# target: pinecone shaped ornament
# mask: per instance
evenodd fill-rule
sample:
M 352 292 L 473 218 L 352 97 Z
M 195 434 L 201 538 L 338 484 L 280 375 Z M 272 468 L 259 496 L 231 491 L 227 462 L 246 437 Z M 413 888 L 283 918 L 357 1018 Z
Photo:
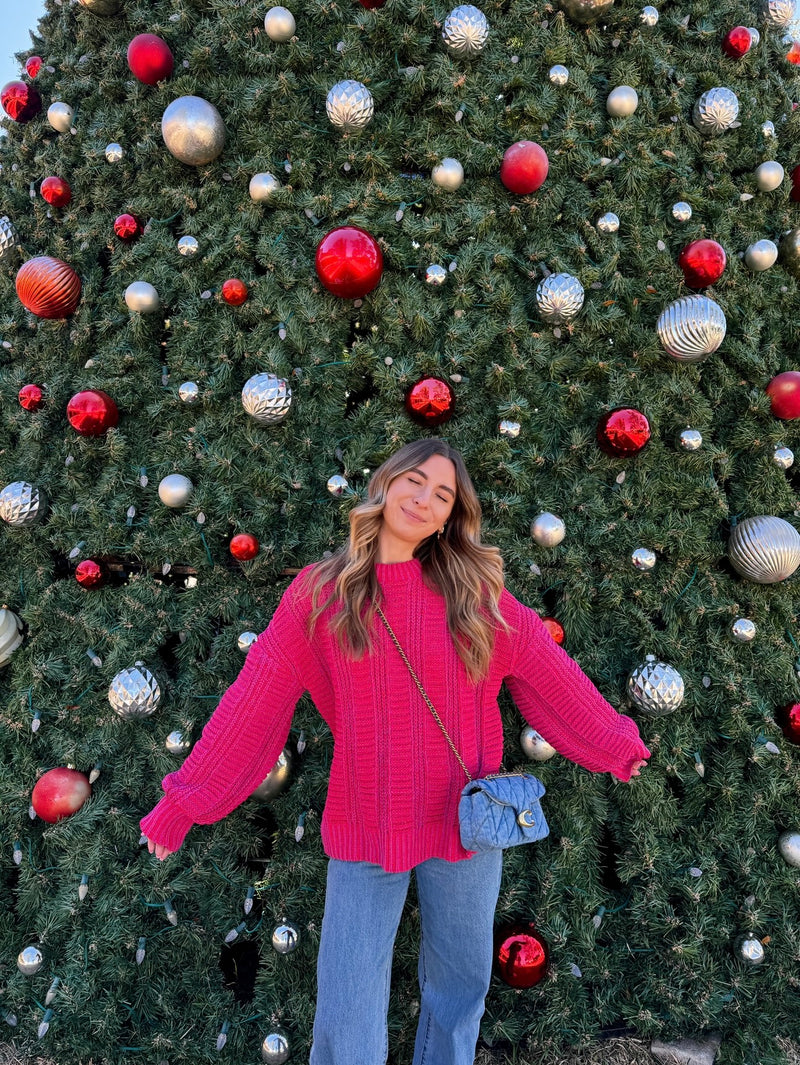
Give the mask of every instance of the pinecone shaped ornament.
M 156 710 L 161 697 L 161 689 L 156 677 L 138 661 L 134 667 L 123 670 L 113 678 L 108 693 L 109 702 L 115 712 L 124 719 L 134 719 L 149 716 Z
M 253 375 L 246 383 L 242 391 L 242 403 L 245 410 L 257 423 L 264 425 L 272 425 L 280 423 L 289 412 L 292 400 L 292 392 L 286 381 L 268 373 Z
M 4 487 L 0 493 L 0 518 L 9 525 L 19 527 L 33 524 L 41 518 L 46 505 L 46 499 L 43 492 L 34 485 L 24 481 L 15 481 Z
M 729 89 L 725 87 L 714 87 L 703 93 L 694 105 L 692 119 L 696 128 L 707 135 L 714 136 L 732 128 L 738 117 L 739 105 L 736 95 Z
M 676 669 L 669 664 L 657 661 L 655 655 L 646 655 L 646 661 L 635 668 L 629 676 L 627 686 L 629 698 L 640 709 L 653 716 L 662 716 L 670 713 L 680 706 L 684 697 L 684 681 Z
M 567 273 L 550 274 L 539 282 L 536 291 L 536 302 L 541 317 L 550 323 L 559 324 L 574 318 L 582 308 L 584 301 L 584 289 L 577 278 Z
M 785 27 L 796 18 L 796 0 L 761 0 L 760 9 L 763 21 L 770 27 L 779 29 Z
M 445 19 L 442 35 L 445 45 L 452 54 L 460 56 L 469 56 L 479 54 L 483 49 L 489 36 L 489 24 L 483 12 L 475 6 L 467 4 L 454 8 Z
M 19 246 L 19 237 L 17 232 L 9 217 L 4 215 L 0 217 L 0 260 L 10 255 L 13 250 Z
M 345 132 L 356 132 L 362 130 L 372 119 L 374 112 L 374 101 L 372 95 L 365 85 L 356 80 L 344 80 L 335 84 L 329 91 L 326 98 L 326 112 L 331 124 Z

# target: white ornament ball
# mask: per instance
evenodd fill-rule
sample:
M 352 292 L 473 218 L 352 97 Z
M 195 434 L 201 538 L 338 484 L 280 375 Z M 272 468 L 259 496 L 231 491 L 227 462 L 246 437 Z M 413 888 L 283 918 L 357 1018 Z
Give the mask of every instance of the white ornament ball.
M 778 848 L 781 855 L 788 865 L 798 868 L 800 868 L 800 831 L 786 831 L 781 834 L 778 841 Z
M 12 611 L 3 607 L 0 611 L 0 667 L 5 666 L 10 660 L 13 653 L 23 642 L 23 625 L 19 617 Z
M 761 163 L 756 169 L 755 174 L 756 183 L 759 189 L 766 192 L 774 190 L 778 188 L 784 179 L 785 173 L 783 166 L 777 161 L 772 160 Z
M 66 103 L 58 101 L 52 104 L 49 108 L 47 114 L 47 119 L 52 128 L 61 133 L 68 132 L 72 127 L 74 116 L 74 111 L 72 107 Z
M 543 736 L 531 726 L 526 726 L 520 736 L 520 744 L 524 753 L 528 759 L 539 762 L 547 761 L 557 753 L 556 749 L 545 740 Z
M 195 237 L 191 235 L 185 235 L 177 241 L 177 247 L 180 254 L 185 257 L 193 257 L 199 252 L 199 243 Z
M 220 114 L 215 106 L 201 97 L 189 95 L 176 98 L 164 111 L 161 124 L 162 137 L 169 152 L 177 159 L 187 165 L 196 166 L 206 165 L 218 157 L 223 150 L 226 138 L 226 129 Z
M 749 643 L 755 638 L 756 632 L 756 627 L 754 623 L 751 619 L 743 618 L 737 618 L 731 626 L 731 634 L 734 640 L 739 643 Z
M 568 83 L 569 77 L 569 71 L 567 67 L 561 64 L 556 64 L 550 68 L 548 75 L 550 82 L 558 87 L 562 87 Z
M 693 212 L 690 204 L 684 201 L 674 203 L 671 209 L 672 216 L 677 222 L 684 223 L 690 220 Z
M 273 197 L 276 191 L 280 189 L 281 185 L 277 178 L 269 172 L 256 173 L 251 179 L 249 183 L 249 194 L 251 199 L 255 202 L 269 202 Z
M 237 639 L 237 648 L 243 653 L 247 653 L 250 649 L 258 640 L 258 634 L 251 631 L 247 631 L 240 633 Z
M 770 268 L 777 261 L 779 250 L 777 245 L 770 239 L 764 238 L 748 246 L 744 254 L 745 265 L 753 272 L 761 272 Z
M 107 145 L 105 149 L 105 158 L 110 163 L 115 163 L 120 162 L 124 155 L 124 151 L 121 145 L 115 141 Z
M 463 166 L 457 159 L 446 157 L 432 169 L 431 177 L 434 183 L 441 188 L 450 191 L 456 190 L 463 184 L 464 178 Z
M 542 547 L 554 547 L 558 545 L 564 540 L 566 533 L 566 527 L 563 519 L 549 512 L 541 512 L 533 521 L 531 525 L 531 536 Z
M 181 401 L 187 405 L 193 405 L 199 400 L 199 387 L 196 382 L 190 381 L 186 381 L 181 384 L 178 389 L 178 394 Z
M 160 482 L 158 488 L 159 497 L 164 505 L 170 508 L 180 508 L 186 505 L 194 489 L 192 481 L 187 477 L 178 473 L 174 473 L 163 478 Z
M 788 469 L 794 464 L 794 452 L 789 448 L 784 446 L 780 446 L 775 449 L 772 459 L 775 465 L 782 469 Z
M 23 975 L 30 976 L 36 974 L 42 966 L 44 962 L 43 954 L 40 948 L 36 946 L 28 946 L 19 953 L 17 959 L 17 965 L 18 969 Z
M 128 286 L 123 294 L 126 304 L 131 311 L 147 314 L 158 312 L 160 305 L 160 299 L 157 291 L 153 285 L 144 281 L 135 281 Z
M 266 14 L 264 22 L 265 31 L 273 42 L 287 42 L 293 37 L 296 31 L 296 22 L 294 16 L 285 6 L 274 6 Z
M 604 234 L 612 234 L 618 232 L 620 225 L 620 218 L 613 212 L 607 212 L 598 219 L 597 224 L 597 229 Z
M 641 21 L 647 26 L 652 28 L 659 22 L 659 12 L 657 8 L 651 5 L 647 5 L 642 10 L 640 17 Z
M 618 86 L 609 95 L 606 102 L 606 109 L 608 114 L 613 117 L 626 117 L 631 115 L 637 110 L 639 99 L 636 90 L 630 86 Z
M 653 569 L 657 561 L 655 553 L 651 549 L 645 548 L 638 548 L 631 554 L 631 561 L 634 567 L 642 572 L 646 572 Z

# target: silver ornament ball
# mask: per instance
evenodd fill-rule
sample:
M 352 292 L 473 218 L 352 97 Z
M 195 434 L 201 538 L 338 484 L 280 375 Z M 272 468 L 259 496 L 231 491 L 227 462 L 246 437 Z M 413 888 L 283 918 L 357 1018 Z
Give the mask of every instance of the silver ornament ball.
M 559 5 L 567 16 L 580 25 L 591 25 L 607 14 L 613 5 L 614 0 L 559 0 Z
M 46 505 L 46 498 L 43 491 L 33 484 L 23 481 L 16 481 L 5 486 L 0 493 L 0 518 L 11 526 L 20 527 L 34 524 L 42 518 Z
M 502 419 L 498 426 L 498 431 L 500 435 L 510 439 L 515 439 L 519 436 L 521 429 L 520 423 L 509 419 Z
M 558 87 L 562 87 L 568 83 L 569 77 L 569 71 L 567 67 L 561 64 L 556 64 L 550 68 L 548 75 L 550 82 Z
M 773 191 L 779 187 L 784 179 L 785 173 L 783 166 L 778 162 L 774 160 L 770 160 L 762 163 L 756 168 L 755 175 L 756 183 L 760 191 Z
M 10 660 L 13 653 L 23 642 L 23 625 L 19 617 L 12 611 L 4 607 L 0 609 L 0 667 L 5 666 Z
M 261 373 L 253 376 L 245 384 L 242 390 L 242 402 L 244 409 L 259 425 L 275 425 L 281 423 L 289 412 L 292 400 L 292 393 L 287 381 L 269 373 Z
M 10 256 L 14 249 L 18 247 L 20 242 L 18 234 L 14 226 L 9 217 L 4 215 L 0 219 L 0 260 L 7 256 L 10 258 Z
M 651 5 L 647 5 L 642 10 L 640 14 L 641 21 L 647 26 L 652 28 L 659 22 L 659 12 L 657 8 Z
M 459 5 L 450 12 L 445 20 L 442 32 L 443 41 L 450 52 L 457 56 L 471 56 L 480 53 L 484 48 L 489 35 L 489 25 L 483 11 L 472 5 Z
M 608 114 L 613 117 L 626 117 L 631 115 L 637 110 L 639 99 L 636 90 L 630 86 L 622 85 L 612 90 L 606 101 L 606 109 Z
M 168 753 L 175 755 L 183 755 L 190 749 L 191 743 L 180 730 L 175 730 L 166 737 L 165 743 L 165 747 Z
M 193 257 L 199 252 L 199 242 L 193 235 L 185 235 L 177 241 L 177 247 L 180 254 L 185 257 Z
M 674 203 L 671 209 L 672 216 L 677 222 L 684 223 L 690 220 L 692 216 L 692 208 L 690 204 L 684 201 Z
M 790 448 L 783 446 L 779 446 L 775 450 L 771 459 L 777 467 L 784 470 L 790 468 L 794 462 L 794 453 Z
M 607 212 L 600 217 L 597 222 L 597 229 L 604 234 L 613 234 L 618 232 L 620 225 L 620 219 L 614 212 Z
M 657 329 L 660 342 L 670 356 L 681 362 L 700 362 L 718 349 L 725 337 L 727 325 L 723 310 L 709 297 L 701 295 L 690 295 L 681 298 L 668 305 L 658 318 Z
M 748 933 L 737 938 L 734 947 L 735 952 L 739 959 L 749 966 L 753 967 L 761 965 L 765 959 L 765 951 L 762 943 L 753 933 Z
M 777 260 L 779 252 L 776 244 L 771 240 L 764 238 L 746 247 L 744 255 L 745 265 L 753 272 L 761 272 L 772 267 Z
M 283 792 L 288 785 L 291 772 L 291 756 L 288 749 L 284 748 L 276 763 L 259 786 L 253 792 L 251 797 L 264 801 L 269 801 Z
M 755 638 L 756 632 L 756 627 L 754 623 L 751 619 L 743 618 L 737 618 L 731 626 L 731 635 L 734 640 L 739 643 L 749 643 Z
M 44 960 L 43 954 L 40 948 L 36 946 L 28 946 L 21 951 L 17 957 L 17 969 L 24 975 L 29 976 L 34 975 L 39 971 L 43 964 Z
M 431 175 L 432 181 L 439 187 L 449 191 L 454 191 L 462 185 L 464 180 L 464 172 L 462 164 L 456 158 L 445 157 L 433 169 Z
M 110 163 L 115 163 L 120 162 L 124 155 L 124 151 L 121 145 L 115 141 L 107 145 L 105 149 L 105 158 Z
M 679 434 L 679 443 L 680 447 L 689 452 L 694 452 L 702 448 L 703 440 L 702 434 L 698 430 L 690 428 L 686 428 Z
M 68 104 L 61 101 L 57 101 L 50 105 L 47 112 L 47 119 L 52 128 L 57 131 L 63 133 L 68 132 L 72 127 L 74 116 L 74 109 Z
M 276 1029 L 265 1036 L 261 1046 L 261 1056 L 266 1065 L 282 1065 L 289 1060 L 290 1048 L 288 1037 L 282 1030 Z
M 752 27 L 747 27 L 751 37 L 751 47 L 756 47 L 760 42 L 760 32 L 756 28 Z M 773 127 L 773 134 L 774 132 L 774 125 Z
M 147 314 L 158 312 L 160 306 L 159 294 L 153 285 L 144 281 L 135 281 L 126 288 L 124 294 L 125 303 L 131 311 Z
M 196 166 L 206 165 L 218 157 L 224 148 L 226 137 L 226 129 L 220 114 L 215 106 L 201 97 L 189 95 L 176 98 L 164 111 L 161 124 L 162 137 L 169 152 L 177 159 L 187 165 Z
M 436 287 L 443 285 L 447 279 L 448 273 L 440 264 L 432 264 L 427 267 L 425 274 L 425 280 L 427 284 Z
M 363 83 L 353 80 L 344 80 L 335 84 L 328 92 L 326 99 L 326 112 L 331 124 L 346 133 L 360 131 L 368 125 L 374 115 L 374 101 L 371 93 Z
M 350 493 L 349 483 L 343 475 L 336 474 L 331 476 L 328 480 L 326 485 L 327 489 L 332 496 L 339 498 Z
M 715 87 L 706 91 L 696 102 L 693 109 L 692 120 L 696 128 L 701 132 L 710 136 L 714 136 L 731 128 L 738 118 L 739 104 L 736 95 L 726 87 Z
M 256 173 L 250 180 L 248 190 L 251 199 L 255 202 L 269 202 L 281 186 L 277 178 L 269 172 Z
M 543 762 L 549 760 L 557 753 L 556 749 L 545 740 L 543 736 L 531 726 L 526 726 L 520 736 L 520 745 L 526 757 L 532 761 Z
M 237 648 L 243 653 L 247 653 L 250 649 L 258 640 L 258 634 L 251 631 L 247 631 L 240 633 L 237 639 Z
M 566 533 L 566 526 L 563 519 L 549 512 L 541 512 L 533 521 L 531 525 L 531 535 L 538 545 L 545 547 L 554 547 L 558 545 L 564 540 Z
M 655 553 L 651 549 L 645 548 L 636 548 L 631 556 L 631 561 L 634 567 L 643 572 L 647 572 L 653 569 L 657 561 Z
M 172 509 L 181 508 L 186 505 L 194 489 L 193 482 L 186 476 L 178 473 L 174 473 L 163 477 L 158 486 L 158 494 L 161 501 L 164 505 Z
M 774 124 L 770 119 L 762 123 L 761 130 L 762 136 L 766 139 L 770 139 L 776 137 L 776 132 Z M 754 31 L 751 30 L 751 36 Z
M 122 670 L 113 678 L 108 693 L 108 700 L 113 710 L 124 719 L 136 719 L 149 716 L 155 712 L 161 697 L 161 690 L 157 678 L 139 662 L 132 667 Z
M 186 381 L 181 384 L 178 389 L 178 395 L 181 401 L 187 405 L 193 405 L 199 400 L 199 387 L 196 382 L 190 381 Z
M 796 17 L 796 0 L 761 0 L 760 7 L 760 13 L 765 24 L 773 28 L 783 28 L 790 24 Z
M 781 834 L 778 840 L 778 848 L 782 857 L 787 864 L 800 869 L 800 831 L 786 831 Z
M 646 661 L 635 668 L 629 676 L 627 686 L 628 695 L 632 702 L 643 711 L 653 716 L 663 716 L 676 710 L 683 702 L 685 689 L 683 679 L 677 670 L 671 665 L 657 661 L 655 655 L 646 655 Z
M 536 289 L 536 302 L 540 315 L 544 320 L 557 325 L 573 318 L 580 312 L 584 302 L 584 290 L 579 280 L 572 275 L 566 273 L 550 274 L 539 282 Z
M 268 36 L 272 41 L 280 43 L 289 41 L 296 33 L 296 21 L 291 11 L 282 6 L 276 6 L 269 9 L 265 16 L 264 23 L 265 30 Z
M 285 921 L 278 925 L 273 931 L 271 941 L 273 948 L 280 954 L 287 954 L 293 952 L 299 944 L 300 934 L 298 927 L 293 922 Z
M 747 518 L 738 522 L 732 531 L 728 544 L 729 559 L 735 570 L 744 578 L 759 584 L 777 583 L 791 576 L 800 564 L 800 534 L 788 521 L 776 516 L 763 515 Z

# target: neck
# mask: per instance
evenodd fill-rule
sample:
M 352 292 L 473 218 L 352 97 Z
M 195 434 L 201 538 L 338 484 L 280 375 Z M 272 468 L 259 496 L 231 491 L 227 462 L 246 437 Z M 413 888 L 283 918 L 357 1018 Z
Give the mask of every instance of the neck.
M 378 548 L 376 560 L 378 564 L 388 564 L 411 561 L 414 551 L 418 545 L 399 540 L 386 531 L 385 525 L 378 536 Z

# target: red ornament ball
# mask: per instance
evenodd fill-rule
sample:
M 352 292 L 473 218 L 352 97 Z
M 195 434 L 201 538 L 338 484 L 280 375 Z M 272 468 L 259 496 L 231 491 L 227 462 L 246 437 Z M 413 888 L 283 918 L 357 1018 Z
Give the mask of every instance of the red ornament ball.
M 91 794 L 91 787 L 88 779 L 84 774 L 72 769 L 59 767 L 49 770 L 39 779 L 33 789 L 31 801 L 35 813 L 43 820 L 49 823 L 55 823 L 78 811 Z
M 638 410 L 630 408 L 618 408 L 605 415 L 599 422 L 596 435 L 598 445 L 606 453 L 613 456 L 628 456 L 640 452 L 650 439 L 651 433 L 648 419 Z
M 134 215 L 130 213 L 124 213 L 116 217 L 114 224 L 114 231 L 117 237 L 124 242 L 132 242 L 143 234 L 143 226 L 140 220 Z
M 78 393 L 70 400 L 67 409 L 67 417 L 73 428 L 83 436 L 99 436 L 118 424 L 119 412 L 114 400 L 105 392 L 98 390 L 87 390 Z
M 135 37 L 130 43 L 127 50 L 127 60 L 130 70 L 139 81 L 152 86 L 168 78 L 172 73 L 174 65 L 174 60 L 171 50 L 164 40 L 154 34 L 144 33 Z
M 565 638 L 565 631 L 561 623 L 552 617 L 545 616 L 540 619 L 545 628 L 557 644 L 562 645 Z
M 793 743 L 800 745 L 800 703 L 795 703 L 782 708 L 777 715 L 778 722 L 787 740 Z
M 235 306 L 242 305 L 248 298 L 248 289 L 245 283 L 238 279 L 233 278 L 225 281 L 222 286 L 221 293 L 223 300 L 230 305 Z
M 766 387 L 766 391 L 770 398 L 771 413 L 776 417 L 785 420 L 791 420 L 800 418 L 800 371 L 786 371 L 774 377 Z
M 41 99 L 37 90 L 22 81 L 10 81 L 0 91 L 0 104 L 8 116 L 13 120 L 21 124 L 27 123 L 41 111 Z
M 81 282 L 76 272 L 61 260 L 48 256 L 40 256 L 28 260 L 19 270 L 16 277 L 16 289 L 19 299 L 28 310 L 40 317 L 48 319 L 63 318 L 73 313 L 79 303 L 81 292 Z
M 31 79 L 36 78 L 41 68 L 43 62 L 40 56 L 30 56 L 25 63 L 25 68 L 26 72 Z
M 105 570 L 100 564 L 91 559 L 81 561 L 76 568 L 75 576 L 78 583 L 83 587 L 88 589 L 100 587 L 105 581 Z
M 446 381 L 432 377 L 419 380 L 408 389 L 405 398 L 405 408 L 410 418 L 416 423 L 426 427 L 437 426 L 451 419 L 455 408 L 455 396 L 452 388 Z
M 229 545 L 230 552 L 233 557 L 240 561 L 251 560 L 257 556 L 259 549 L 259 542 L 256 537 L 250 534 L 243 533 L 233 536 Z
M 715 241 L 708 239 L 700 239 L 690 243 L 684 247 L 679 256 L 678 263 L 683 271 L 686 284 L 691 288 L 703 288 L 713 284 L 721 278 L 726 265 L 726 255 L 722 246 Z
M 725 55 L 735 59 L 744 56 L 749 50 L 752 44 L 752 36 L 749 29 L 743 26 L 737 26 L 730 30 L 723 39 L 722 44 L 722 49 Z
M 509 147 L 504 154 L 500 170 L 500 180 L 512 192 L 522 195 L 532 193 L 540 187 L 547 177 L 549 166 L 548 158 L 544 150 L 539 144 L 529 141 L 519 141 Z
M 509 986 L 519 989 L 529 988 L 539 983 L 546 973 L 549 962 L 549 947 L 536 930 L 532 922 L 523 922 L 501 928 L 495 935 L 495 965 L 499 976 Z
M 44 179 L 40 186 L 40 193 L 44 200 L 52 206 L 61 207 L 68 205 L 71 201 L 72 195 L 70 186 L 63 178 L 56 176 L 51 176 Z
M 380 8 L 384 6 L 386 0 L 359 0 L 360 5 L 365 8 L 370 10 Z
M 786 56 L 787 61 L 794 65 L 800 65 L 800 42 L 796 41 L 793 41 L 790 46 Z
M 19 401 L 21 406 L 25 409 L 32 412 L 39 410 L 43 403 L 43 390 L 38 384 L 27 384 L 22 387 L 19 392 Z
M 383 255 L 377 241 L 371 234 L 356 226 L 343 226 L 331 230 L 318 245 L 315 262 L 317 275 L 323 286 L 334 295 L 343 298 L 361 298 L 373 290 L 380 283 L 383 267 Z
M 792 187 L 790 193 L 790 197 L 794 203 L 800 201 L 800 166 L 795 166 L 791 172 L 791 177 Z

